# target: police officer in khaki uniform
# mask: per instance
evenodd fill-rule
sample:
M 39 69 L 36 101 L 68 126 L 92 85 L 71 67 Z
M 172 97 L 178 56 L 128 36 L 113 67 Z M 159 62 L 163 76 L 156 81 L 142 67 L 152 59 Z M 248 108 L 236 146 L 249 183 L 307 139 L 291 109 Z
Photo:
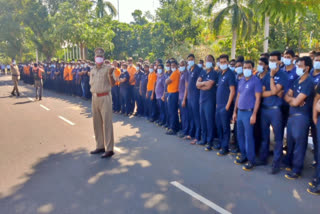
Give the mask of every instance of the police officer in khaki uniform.
M 12 79 L 14 87 L 12 92 L 12 96 L 15 96 L 16 95 L 15 92 L 17 93 L 17 96 L 21 96 L 20 95 L 18 88 L 18 82 L 20 78 L 20 73 L 15 61 L 14 60 L 10 66 L 10 69 L 12 73 Z
M 90 153 L 95 154 L 104 153 L 100 158 L 108 158 L 114 155 L 113 149 L 114 145 L 114 139 L 112 117 L 112 103 L 111 88 L 115 85 L 115 81 L 113 77 L 113 72 L 114 68 L 109 64 L 108 65 L 104 64 L 104 50 L 101 48 L 97 48 L 95 51 L 95 60 L 96 66 L 93 67 L 90 73 L 90 83 L 92 95 L 92 105 L 93 123 L 95 135 L 96 143 L 96 149 Z

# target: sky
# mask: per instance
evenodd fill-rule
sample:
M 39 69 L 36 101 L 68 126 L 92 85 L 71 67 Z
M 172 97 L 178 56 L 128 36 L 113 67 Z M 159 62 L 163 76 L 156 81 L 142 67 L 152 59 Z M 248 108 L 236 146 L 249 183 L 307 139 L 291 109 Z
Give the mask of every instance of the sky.
M 159 1 L 159 0 L 109 0 L 118 10 L 118 4 L 117 2 L 119 1 L 120 15 L 120 21 L 123 22 L 129 23 L 134 20 L 133 19 L 131 14 L 137 9 L 141 10 L 143 13 L 147 11 L 150 11 L 153 15 L 155 14 L 155 10 L 160 6 Z M 118 19 L 118 18 L 119 17 L 115 18 Z

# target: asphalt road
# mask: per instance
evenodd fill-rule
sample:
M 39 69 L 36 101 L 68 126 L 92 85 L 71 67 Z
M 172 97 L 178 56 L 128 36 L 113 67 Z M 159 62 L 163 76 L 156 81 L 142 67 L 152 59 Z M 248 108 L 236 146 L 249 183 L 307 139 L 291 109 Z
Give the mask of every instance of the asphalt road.
M 112 159 L 103 160 L 98 156 L 89 155 L 89 151 L 95 148 L 93 133 L 91 110 L 91 102 L 45 90 L 43 101 L 34 101 L 34 87 L 20 83 L 20 90 L 24 93 L 20 98 L 10 97 L 12 86 L 9 76 L 0 76 L 0 214 L 20 214 L 48 213 L 67 214 L 71 213 L 84 214 L 98 213 L 117 214 L 147 214 L 151 213 L 190 214 L 215 213 L 264 214 L 276 213 L 305 214 L 320 214 L 320 198 L 306 192 L 308 182 L 313 172 L 310 166 L 310 158 L 305 162 L 306 167 L 302 178 L 295 181 L 287 180 L 284 176 L 284 172 L 274 176 L 268 174 L 269 167 L 258 167 L 247 173 L 233 163 L 235 156 L 218 157 L 215 152 L 206 152 L 203 147 L 193 146 L 175 136 L 166 136 L 164 130 L 148 122 L 142 118 L 128 118 L 118 115 L 113 115 L 116 146 L 116 154 Z

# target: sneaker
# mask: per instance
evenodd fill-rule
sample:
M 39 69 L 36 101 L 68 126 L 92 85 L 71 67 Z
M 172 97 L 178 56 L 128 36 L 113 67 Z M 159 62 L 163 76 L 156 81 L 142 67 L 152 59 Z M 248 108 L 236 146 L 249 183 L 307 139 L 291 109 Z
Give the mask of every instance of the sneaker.
M 231 155 L 238 155 L 236 154 L 240 151 L 239 150 L 238 148 L 234 148 L 230 150 Z
M 254 164 L 249 161 L 246 165 L 241 168 L 246 171 L 250 171 L 254 168 Z
M 221 149 L 218 153 L 217 151 L 217 155 L 220 156 L 224 156 L 228 154 L 229 153 L 227 149 Z
M 299 174 L 292 172 L 287 173 L 285 174 L 285 178 L 286 178 L 290 180 L 295 180 L 299 178 L 301 176 Z
M 178 134 L 179 139 L 180 138 L 184 138 L 185 136 L 182 132 Z
M 175 135 L 176 133 L 171 129 L 170 129 L 165 133 L 168 135 Z
M 198 141 L 196 144 L 201 146 L 205 146 L 206 144 L 206 143 L 202 141 Z
M 214 144 L 213 149 L 218 151 L 222 148 L 221 147 L 219 144 Z
M 240 158 L 242 159 L 236 160 L 234 162 L 235 164 L 240 165 L 245 164 L 247 162 L 247 158 Z
M 212 147 L 208 145 L 205 149 L 205 151 L 212 151 Z
M 280 167 L 272 167 L 270 173 L 271 174 L 273 175 L 279 173 L 281 171 Z
M 307 193 L 308 192 L 311 194 L 316 195 L 320 195 L 320 185 L 318 185 L 314 187 L 310 187 L 307 189 Z
M 316 178 L 312 179 L 308 184 L 309 186 L 313 188 L 319 185 L 320 184 L 320 180 Z

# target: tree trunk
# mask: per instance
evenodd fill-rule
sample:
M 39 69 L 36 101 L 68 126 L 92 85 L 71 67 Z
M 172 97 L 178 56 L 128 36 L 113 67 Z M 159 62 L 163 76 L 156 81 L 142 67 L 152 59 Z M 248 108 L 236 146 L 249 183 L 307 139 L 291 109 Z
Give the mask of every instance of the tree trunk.
M 265 16 L 265 20 L 264 33 L 264 52 L 267 53 L 268 51 L 268 44 L 269 46 L 268 41 L 269 36 L 270 22 L 270 18 L 269 16 Z
M 237 29 L 233 30 L 232 42 L 231 55 L 231 59 L 235 59 L 236 51 L 237 34 L 237 30 L 235 30 Z

